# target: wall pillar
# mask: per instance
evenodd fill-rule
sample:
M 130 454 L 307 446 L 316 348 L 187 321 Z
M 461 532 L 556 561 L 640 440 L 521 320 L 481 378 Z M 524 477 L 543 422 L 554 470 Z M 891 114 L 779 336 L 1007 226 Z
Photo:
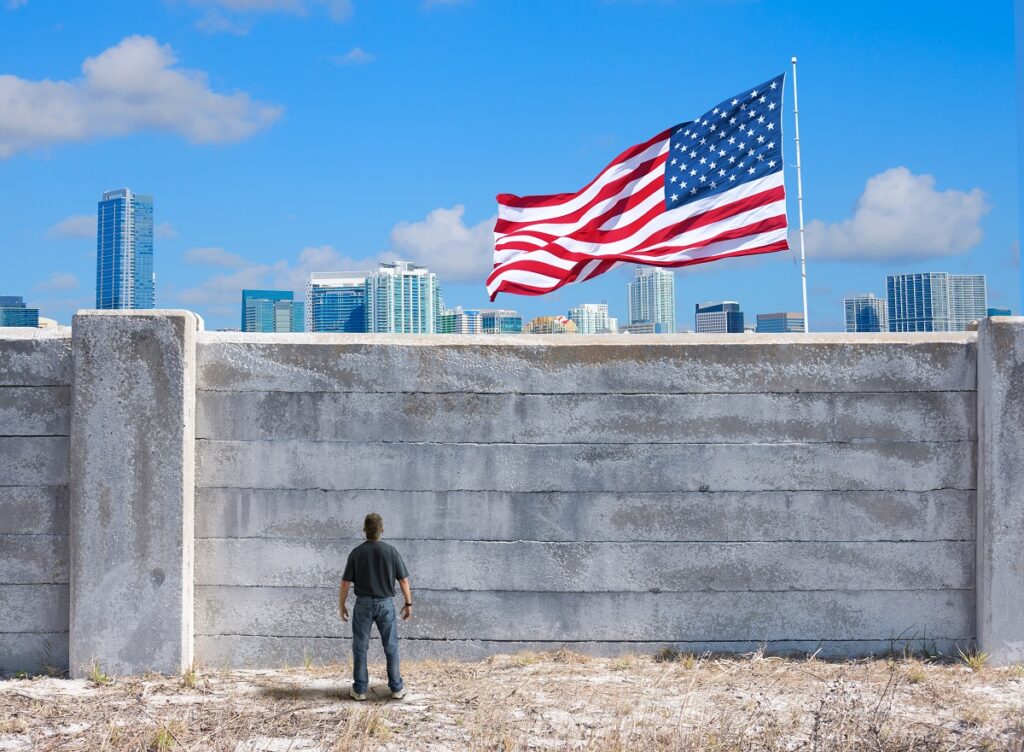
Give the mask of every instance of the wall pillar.
M 983 320 L 978 328 L 978 414 L 977 575 L 977 637 L 979 650 L 988 653 L 995 664 L 1024 663 L 1024 317 L 996 317 Z
M 148 670 L 175 673 L 190 665 L 193 655 L 194 443 L 196 335 L 203 322 L 193 312 L 168 310 L 86 311 L 73 317 L 73 369 L 70 471 L 70 607 L 69 662 L 72 676 L 85 676 L 95 661 L 104 673 L 137 674 Z

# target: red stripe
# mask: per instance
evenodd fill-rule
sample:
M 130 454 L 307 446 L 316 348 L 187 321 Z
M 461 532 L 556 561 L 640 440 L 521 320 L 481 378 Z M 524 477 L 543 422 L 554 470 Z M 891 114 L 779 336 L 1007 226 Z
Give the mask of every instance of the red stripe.
M 545 195 L 519 196 L 512 194 L 498 194 L 497 199 L 498 203 L 514 208 L 532 208 L 558 205 L 574 198 L 584 192 L 595 183 L 611 168 L 639 154 L 656 143 L 669 138 L 673 129 L 669 128 L 647 141 L 628 148 L 620 154 L 611 162 L 591 181 L 581 189 L 573 193 Z
M 755 255 L 788 250 L 789 246 L 786 239 L 769 244 L 720 256 L 697 259 L 691 259 L 679 262 L 647 263 L 643 264 L 664 267 L 679 267 L 699 264 L 726 258 Z M 494 301 L 499 293 L 503 292 L 535 296 L 549 293 L 575 280 L 567 277 L 559 280 L 553 287 L 539 287 L 511 281 L 503 280 L 495 291 L 490 296 L 490 301 Z
M 634 170 L 614 180 L 603 186 L 596 196 L 587 204 L 572 212 L 560 216 L 543 219 L 517 222 L 498 218 L 495 227 L 495 232 L 507 234 L 538 224 L 547 224 L 551 223 L 562 224 L 577 221 L 596 205 L 618 194 L 629 183 L 638 181 L 663 165 L 667 158 L 667 154 L 661 154 L 641 164 Z M 662 183 L 654 181 L 646 187 L 641 192 L 649 190 L 651 186 L 661 187 Z

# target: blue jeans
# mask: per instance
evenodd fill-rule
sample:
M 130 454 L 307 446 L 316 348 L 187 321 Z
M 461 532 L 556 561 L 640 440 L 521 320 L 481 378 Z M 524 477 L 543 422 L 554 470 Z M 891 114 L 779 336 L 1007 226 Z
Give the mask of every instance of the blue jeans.
M 399 650 L 394 599 L 390 597 L 380 598 L 364 596 L 358 596 L 352 611 L 353 691 L 359 694 L 365 693 L 368 688 L 367 654 L 372 623 L 376 624 L 381 639 L 387 662 L 388 684 L 392 692 L 400 691 L 404 685 L 400 673 Z

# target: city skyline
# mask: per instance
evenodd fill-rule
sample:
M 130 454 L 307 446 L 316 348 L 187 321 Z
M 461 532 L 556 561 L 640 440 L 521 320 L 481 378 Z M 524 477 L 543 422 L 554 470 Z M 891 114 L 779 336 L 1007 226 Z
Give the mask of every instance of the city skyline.
M 227 35 L 205 26 L 193 3 L 53 5 L 30 0 L 0 9 L 0 40 L 8 54 L 0 72 L 40 102 L 50 84 L 73 115 L 74 129 L 40 108 L 6 108 L 0 155 L 10 186 L 0 236 L 7 294 L 20 294 L 43 314 L 67 323 L 75 310 L 94 306 L 95 196 L 108 187 L 130 185 L 157 197 L 154 231 L 157 305 L 195 309 L 212 327 L 236 326 L 239 289 L 288 289 L 302 297 L 311 270 L 376 268 L 377 262 L 405 258 L 437 272 L 447 297 L 469 309 L 484 309 L 496 192 L 573 190 L 622 149 L 659 127 L 691 118 L 720 94 L 782 72 L 794 53 L 799 59 L 811 331 L 844 329 L 843 299 L 877 287 L 877 278 L 931 268 L 988 276 L 990 305 L 1020 311 L 1016 164 L 1005 156 L 1016 149 L 1010 4 L 992 1 L 969 13 L 938 5 L 923 19 L 911 7 L 777 4 L 600 3 L 535 5 L 528 12 L 512 4 L 396 2 L 392 8 L 354 0 L 346 20 L 285 11 L 283 2 L 232 15 L 241 32 Z M 799 268 L 791 252 L 768 258 L 730 260 L 681 270 L 676 277 L 676 321 L 689 321 L 695 302 L 738 298 L 750 312 L 800 310 Z M 619 291 L 635 273 L 626 265 L 588 283 L 537 298 L 501 296 L 492 305 L 517 309 L 527 318 L 603 299 L 623 324 L 630 316 Z M 490 84 L 513 55 L 536 81 L 532 101 L 560 115 L 552 121 L 493 115 L 497 95 Z M 677 74 L 700 61 L 698 52 L 672 50 L 672 30 L 683 24 L 698 30 L 733 29 L 735 53 L 700 75 Z M 986 112 L 986 137 L 972 146 L 971 159 L 948 159 L 963 143 L 963 123 L 906 106 L 909 91 L 939 112 Z M 621 59 L 597 59 L 585 80 L 549 77 L 597 46 L 615 43 Z M 621 101 L 596 116 L 591 105 L 608 85 L 620 85 Z M 568 45 L 551 49 L 545 28 L 579 28 Z M 520 44 L 512 51 L 485 41 L 498 25 Z M 795 226 L 795 180 L 787 173 L 790 223 Z M 787 92 L 786 158 L 793 161 L 790 103 Z M 856 29 L 873 33 L 871 54 L 863 55 Z M 412 110 L 418 112 L 415 139 L 400 126 Z M 645 34 L 623 40 L 621 28 L 645 29 Z

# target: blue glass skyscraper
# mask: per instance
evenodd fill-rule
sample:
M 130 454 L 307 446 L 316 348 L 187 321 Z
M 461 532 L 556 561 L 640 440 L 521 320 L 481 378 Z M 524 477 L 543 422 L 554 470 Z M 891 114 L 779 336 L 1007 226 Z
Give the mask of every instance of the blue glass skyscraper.
M 293 300 L 294 294 L 290 291 L 268 290 L 242 290 L 241 332 L 264 332 L 277 333 L 300 332 L 304 331 L 303 314 L 303 304 Z
M 366 289 L 367 272 L 328 272 L 324 273 L 313 272 L 307 284 L 305 313 L 306 331 L 311 332 L 367 333 Z
M 97 248 L 96 309 L 151 309 L 155 307 L 155 276 L 153 266 L 153 197 L 148 195 L 135 194 L 127 188 L 104 193 L 98 205 Z
M 26 307 L 22 296 L 0 296 L 0 327 L 39 327 L 39 309 Z

